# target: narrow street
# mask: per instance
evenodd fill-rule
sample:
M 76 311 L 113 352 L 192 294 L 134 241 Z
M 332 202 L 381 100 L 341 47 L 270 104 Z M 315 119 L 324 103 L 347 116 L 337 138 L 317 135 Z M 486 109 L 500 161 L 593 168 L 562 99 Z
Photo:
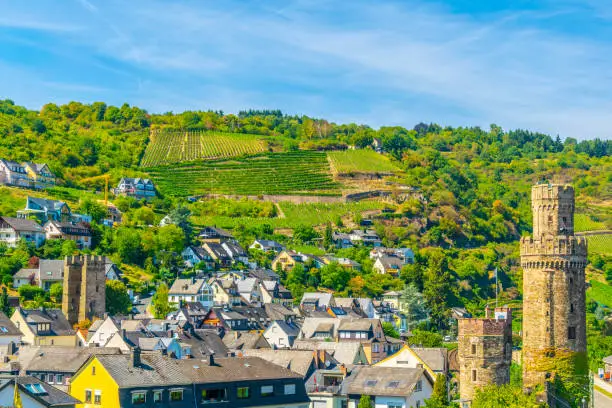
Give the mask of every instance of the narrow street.
M 594 391 L 594 407 L 597 408 L 612 408 L 612 398 L 608 397 L 605 395 L 601 393 L 596 389 Z

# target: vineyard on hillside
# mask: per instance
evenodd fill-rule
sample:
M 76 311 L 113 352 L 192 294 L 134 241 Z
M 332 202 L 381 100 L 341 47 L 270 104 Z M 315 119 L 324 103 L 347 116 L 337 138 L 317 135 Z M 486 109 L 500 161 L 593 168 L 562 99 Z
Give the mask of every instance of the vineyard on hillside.
M 332 151 L 328 153 L 331 162 L 336 172 L 340 174 L 353 173 L 394 173 L 402 170 L 397 166 L 386 156 L 369 149 L 360 149 L 358 150 Z
M 594 220 L 589 214 L 577 213 L 574 219 L 574 228 L 576 232 L 587 231 L 603 230 L 608 229 L 605 223 L 597 220 Z
M 157 130 L 153 130 L 140 166 L 148 167 L 202 159 L 220 159 L 260 153 L 266 151 L 266 142 L 256 135 L 213 132 L 191 131 Z
M 593 235 L 587 237 L 588 247 L 589 254 L 593 254 L 608 255 L 612 254 L 612 234 L 606 234 L 604 235 Z
M 161 192 L 172 196 L 201 195 L 210 193 L 248 195 L 271 194 L 311 194 L 338 195 L 340 185 L 332 179 L 325 153 L 310 151 L 298 151 L 287 153 L 274 153 L 237 160 L 213 161 L 206 161 L 168 166 L 155 167 L 148 170 Z

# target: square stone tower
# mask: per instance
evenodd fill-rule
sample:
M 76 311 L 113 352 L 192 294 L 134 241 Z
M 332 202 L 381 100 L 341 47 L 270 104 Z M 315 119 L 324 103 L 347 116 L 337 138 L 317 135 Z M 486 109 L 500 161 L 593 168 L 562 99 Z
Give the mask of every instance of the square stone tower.
M 510 383 L 510 367 L 512 359 L 512 309 L 505 307 L 494 309 L 494 315 L 487 307 L 485 318 L 474 318 L 458 319 L 458 360 L 460 372 L 460 398 L 464 406 L 469 405 L 474 397 L 476 389 L 492 384 L 500 385 Z
M 524 387 L 530 389 L 537 385 L 542 385 L 555 374 L 551 370 L 558 358 L 567 358 L 578 353 L 586 353 L 585 269 L 587 261 L 587 243 L 585 238 L 574 236 L 574 188 L 568 185 L 539 184 L 532 187 L 533 236 L 521 238 L 521 265 L 523 269 L 523 374 Z
M 94 317 L 103 318 L 106 311 L 105 304 L 105 284 L 106 280 L 105 269 L 105 259 L 101 256 L 95 256 L 87 255 L 85 256 L 70 256 L 65 258 L 64 265 L 64 278 L 63 287 L 62 310 L 68 321 L 73 324 L 86 319 L 92 320 Z

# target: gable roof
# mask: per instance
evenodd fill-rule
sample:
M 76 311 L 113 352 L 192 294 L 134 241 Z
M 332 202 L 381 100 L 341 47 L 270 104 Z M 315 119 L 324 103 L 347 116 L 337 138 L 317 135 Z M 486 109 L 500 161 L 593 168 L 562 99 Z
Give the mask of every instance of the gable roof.
M 297 337 L 300 331 L 300 329 L 297 325 L 288 323 L 283 320 L 278 320 L 269 325 L 267 330 L 273 325 L 276 324 L 286 335 L 294 337 Z
M 10 227 L 16 231 L 35 232 L 43 233 L 43 229 L 42 226 L 32 220 L 11 217 L 1 216 L 0 219 L 10 226 Z
M 176 279 L 172 286 L 168 292 L 169 294 L 190 295 L 194 295 L 198 294 L 202 287 L 206 282 L 204 279 L 194 279 L 196 280 L 188 279 Z
M 361 352 L 363 353 L 363 345 L 359 342 L 327 342 L 323 341 L 301 340 L 297 339 L 293 345 L 293 349 L 304 350 L 324 350 L 340 363 L 347 365 L 352 365 L 357 363 L 357 358 Z M 365 360 L 365 353 L 363 355 Z
M 251 349 L 249 350 L 244 350 L 242 355 L 249 357 L 258 357 L 279 366 L 301 375 L 302 377 L 306 377 L 309 373 L 314 365 L 314 355 L 312 351 L 304 350 L 293 350 Z
M 10 319 L 2 312 L 0 312 L 0 338 L 3 336 L 22 336 L 22 333 Z
M 30 208 L 30 204 L 34 204 L 39 207 L 48 211 L 59 211 L 62 207 L 66 205 L 66 203 L 62 201 L 35 197 L 28 196 L 27 199 L 26 208 Z
M 305 292 L 301 300 L 300 304 L 307 303 L 311 303 L 318 302 L 318 306 L 328 306 L 334 303 L 334 299 L 333 294 L 329 293 L 317 292 Z
M 38 269 L 29 269 L 23 268 L 16 272 L 13 276 L 13 278 L 23 279 L 27 279 L 33 276 L 36 277 L 37 273 L 38 273 Z
M 448 357 L 448 349 L 444 348 L 418 348 L 412 347 L 412 349 L 424 363 L 428 366 L 434 371 L 438 372 L 442 372 L 446 370 L 447 363 Z
M 269 344 L 265 338 L 261 333 L 255 332 L 247 332 L 229 331 L 223 338 L 223 342 L 229 350 L 238 350 L 255 349 L 259 345 L 264 347 L 262 348 L 270 348 Z
M 53 260 L 41 259 L 39 262 L 39 278 L 41 281 L 48 280 L 62 280 L 64 273 L 64 260 Z
M 19 351 L 19 360 L 22 368 L 27 372 L 32 372 L 49 371 L 54 372 L 75 373 L 93 354 L 121 354 L 120 348 L 102 347 L 80 347 L 58 346 L 32 346 L 30 347 L 21 347 Z
M 15 313 L 20 313 L 24 318 L 28 325 L 33 325 L 39 323 L 50 323 L 50 332 L 43 334 L 37 334 L 40 335 L 70 336 L 76 334 L 60 309 L 46 309 L 42 310 L 38 309 L 28 309 L 16 308 Z
M 49 385 L 34 377 L 30 376 L 0 376 L 0 390 L 1 390 L 7 387 L 13 387 L 17 383 L 20 390 L 39 402 L 44 406 L 50 407 L 57 406 L 66 406 L 80 404 L 80 401 L 66 393 L 54 387 Z M 30 384 L 36 384 L 44 389 L 45 393 L 43 394 L 38 394 L 34 393 L 28 389 Z
M 360 366 L 354 368 L 352 373 L 344 381 L 343 386 L 348 394 L 352 394 L 378 396 L 407 396 L 412 394 L 416 384 L 423 376 L 424 370 L 421 368 L 407 368 L 368 366 Z

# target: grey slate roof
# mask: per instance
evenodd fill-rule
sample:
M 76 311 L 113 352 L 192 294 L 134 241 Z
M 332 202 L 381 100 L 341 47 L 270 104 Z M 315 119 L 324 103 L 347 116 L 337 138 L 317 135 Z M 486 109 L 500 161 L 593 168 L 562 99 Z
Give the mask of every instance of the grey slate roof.
M 256 357 L 240 358 L 223 358 L 215 359 L 215 366 L 209 366 L 206 362 L 190 360 L 179 360 L 153 353 L 151 354 L 140 354 L 141 364 L 136 367 L 132 364 L 132 357 L 128 355 L 114 355 L 98 356 L 96 357 L 121 388 L 176 385 L 211 383 L 223 383 L 239 381 L 293 378 L 300 379 L 300 375 Z
M 304 350 L 283 350 L 261 349 L 254 350 L 252 349 L 243 351 L 244 356 L 251 357 L 258 357 L 299 374 L 303 377 L 306 377 L 314 366 L 314 354 L 312 351 Z
M 54 372 L 75 373 L 92 355 L 105 354 L 103 355 L 118 354 L 122 353 L 119 348 L 91 347 L 47 346 L 32 346 L 19 348 L 19 360 L 22 370 L 29 372 L 49 371 Z
M 448 349 L 444 348 L 422 348 L 410 347 L 433 371 L 440 372 L 445 372 L 447 365 L 448 353 Z
M 38 271 L 38 269 L 29 269 L 23 268 L 16 272 L 13 276 L 13 278 L 23 279 L 27 279 L 31 277 L 32 277 L 32 275 L 36 276 Z
M 18 336 L 22 335 L 21 331 L 17 328 L 13 322 L 2 312 L 0 312 L 0 339 L 4 336 Z
M 304 350 L 325 350 L 336 360 L 340 363 L 347 365 L 355 364 L 356 358 L 363 347 L 360 342 L 330 342 L 306 340 L 296 340 L 293 345 L 293 349 Z
M 192 281 L 192 279 L 177 279 L 173 284 L 168 293 L 172 295 L 194 295 L 198 294 L 200 290 L 206 281 L 202 279 L 198 280 Z
M 423 377 L 424 369 L 420 368 L 390 367 L 368 366 L 359 366 L 354 368 L 352 374 L 346 378 L 343 384 L 348 394 L 352 394 L 376 396 L 407 396 L 412 393 L 417 381 Z
M 58 200 L 53 200 L 35 197 L 28 196 L 27 199 L 27 205 L 26 203 L 27 208 L 30 208 L 29 204 L 32 203 L 40 207 L 49 211 L 54 211 L 59 210 L 62 206 L 67 205 L 63 202 Z
M 63 314 L 61 310 L 57 309 L 48 309 L 44 310 L 36 309 L 26 309 L 16 308 L 15 313 L 21 313 L 29 324 L 42 323 L 50 323 L 50 330 L 49 335 L 66 336 L 75 335 L 75 332 Z
M 36 232 L 42 233 L 43 229 L 41 225 L 31 220 L 27 219 L 23 219 L 11 217 L 2 216 L 0 219 L 7 223 L 10 227 L 17 231 Z
M 41 281 L 50 280 L 62 280 L 64 272 L 64 260 L 49 260 L 41 259 L 39 262 L 39 277 Z
M 39 402 L 44 406 L 50 407 L 57 406 L 68 406 L 82 403 L 80 401 L 60 390 L 41 381 L 35 377 L 27 376 L 12 377 L 6 376 L 0 376 L 0 390 L 1 390 L 7 387 L 14 387 L 15 383 L 17 383 L 20 389 Z M 44 388 L 46 394 L 35 394 L 26 389 L 26 384 L 38 384 Z M 13 390 L 11 392 L 11 399 Z

